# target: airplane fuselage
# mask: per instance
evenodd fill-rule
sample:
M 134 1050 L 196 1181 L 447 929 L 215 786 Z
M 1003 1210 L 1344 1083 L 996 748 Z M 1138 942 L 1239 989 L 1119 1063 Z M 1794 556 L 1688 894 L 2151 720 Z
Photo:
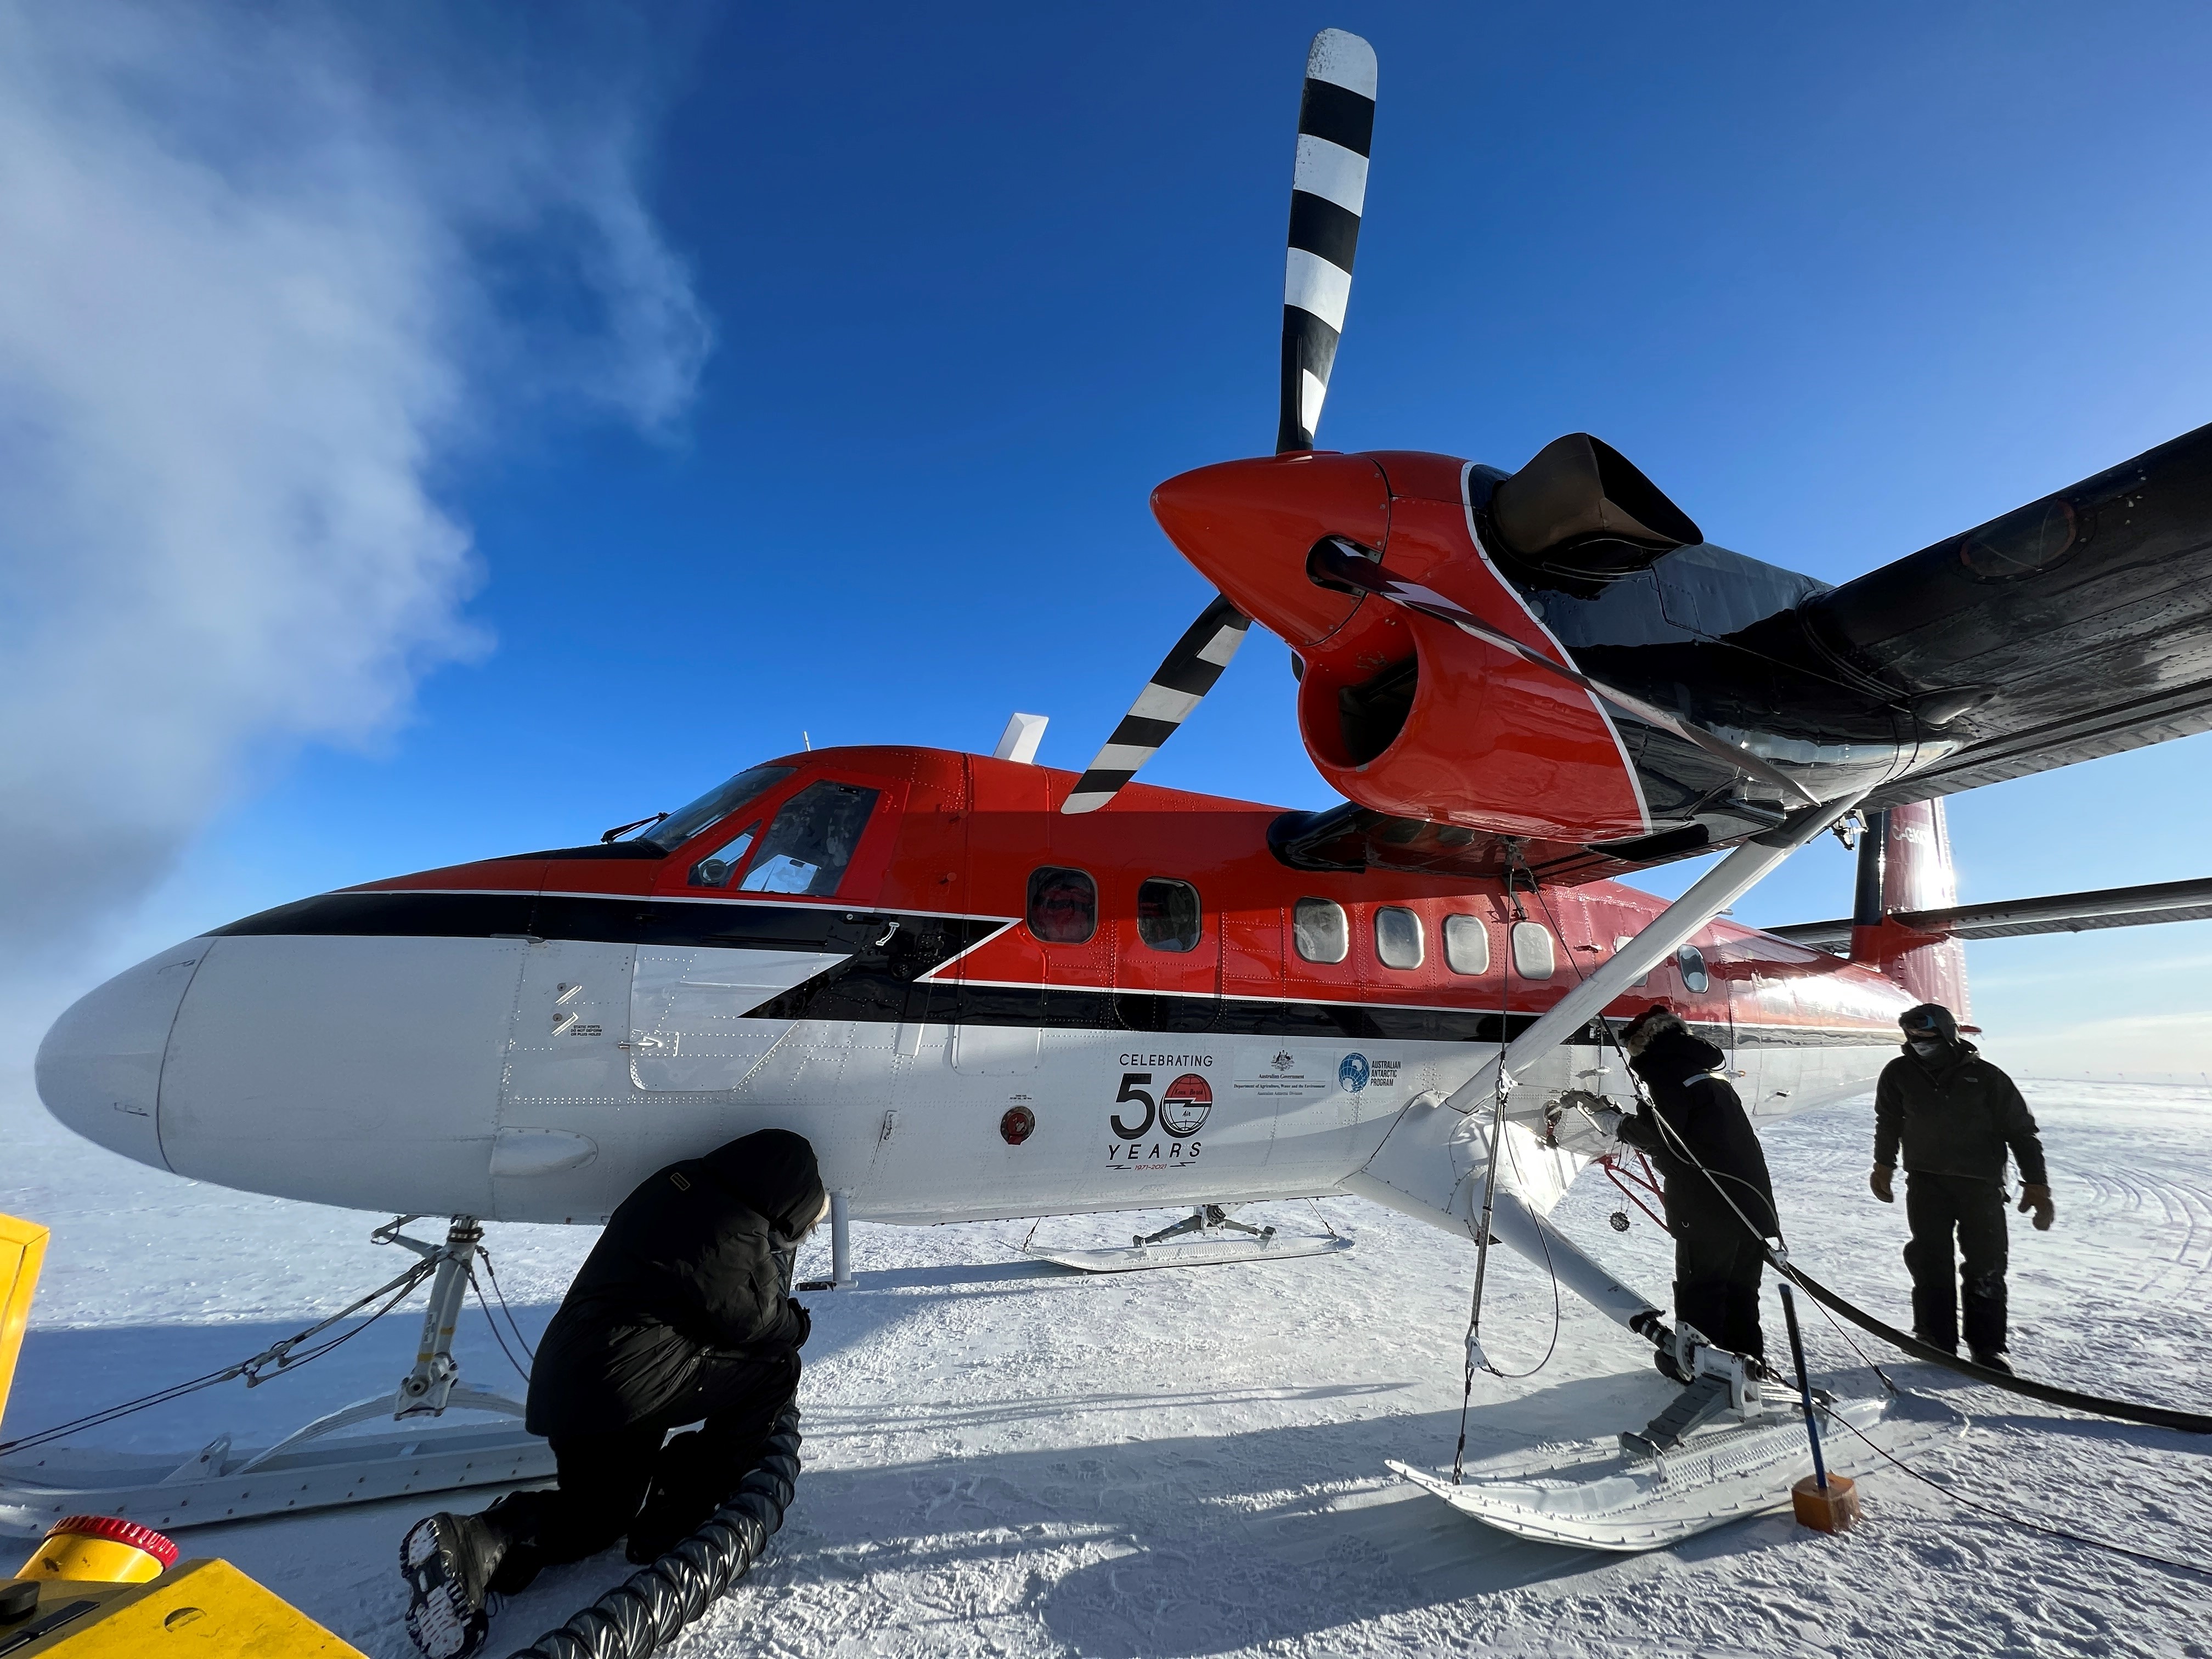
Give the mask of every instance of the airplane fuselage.
M 1134 785 L 1106 812 L 1060 815 L 1070 774 L 945 750 L 859 747 L 785 757 L 747 799 L 677 816 L 679 837 L 486 860 L 306 899 L 186 941 L 93 992 L 58 1021 L 40 1054 L 40 1091 L 58 1117 L 143 1163 L 230 1187 L 362 1209 L 595 1223 L 652 1170 L 763 1126 L 805 1133 L 859 1218 L 917 1223 L 1328 1194 L 1362 1169 L 1410 1103 L 1449 1093 L 1663 905 L 1611 882 L 1538 889 L 1402 873 L 1297 870 L 1268 848 L 1279 808 Z M 1895 1049 L 1895 1015 L 1911 999 L 1881 975 L 1720 920 L 1607 1016 L 1665 1001 L 1727 1049 L 1738 1091 L 1762 1122 L 1863 1091 Z M 1529 1089 L 1630 1092 L 1617 1054 L 1584 1034 L 1523 1080 Z M 1538 1200 L 1561 1192 L 1580 1163 L 1555 1153 Z

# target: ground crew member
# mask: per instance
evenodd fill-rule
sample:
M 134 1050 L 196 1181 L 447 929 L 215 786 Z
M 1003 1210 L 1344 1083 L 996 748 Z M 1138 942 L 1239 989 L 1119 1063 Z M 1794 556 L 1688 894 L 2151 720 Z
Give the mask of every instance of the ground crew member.
M 789 1294 L 796 1246 L 827 1212 L 828 1200 L 810 1143 L 796 1133 L 769 1129 L 656 1172 L 616 1209 L 539 1343 L 529 1381 L 526 1427 L 549 1439 L 557 1468 L 557 1490 L 509 1494 L 477 1516 L 435 1515 L 415 1525 L 402 1545 L 402 1567 L 410 1586 L 408 1632 L 428 1659 L 466 1659 L 489 1636 L 489 1595 L 519 1592 L 546 1565 L 581 1559 L 628 1535 L 630 1560 L 651 1562 L 701 1526 L 759 1460 L 775 1419 L 795 1395 L 810 1316 Z M 703 1421 L 702 1427 L 662 1444 L 672 1427 Z
M 1961 1329 L 1975 1363 L 2006 1373 L 2008 1228 L 2003 1184 L 2008 1149 L 2018 1166 L 2022 1186 L 2019 1206 L 2039 1231 L 2050 1230 L 2056 1216 L 2037 1125 L 2014 1082 L 1960 1036 L 1954 1015 L 1942 1005 L 1928 1002 L 1900 1015 L 1905 1049 L 1881 1073 L 1876 1091 L 1876 1131 L 1870 1189 L 1881 1202 L 1893 1202 L 1893 1174 L 1901 1152 L 1909 1178 L 1905 1207 L 1911 1236 L 1903 1255 L 1911 1276 L 1915 1334 L 1923 1342 L 1955 1354 Z
M 1676 1243 L 1674 1314 L 1719 1347 L 1757 1359 L 1765 1354 L 1758 1302 L 1767 1239 L 1778 1232 L 1770 1177 L 1761 1148 L 1736 1092 L 1717 1073 L 1726 1061 L 1723 1049 L 1694 1034 L 1664 1005 L 1656 1005 L 1629 1024 L 1623 1034 L 1631 1066 L 1645 1083 L 1649 1098 L 1635 1115 L 1623 1117 L 1616 1127 L 1620 1139 L 1648 1153 L 1662 1176 L 1664 1217 Z M 1662 1352 L 1662 1370 L 1671 1364 Z

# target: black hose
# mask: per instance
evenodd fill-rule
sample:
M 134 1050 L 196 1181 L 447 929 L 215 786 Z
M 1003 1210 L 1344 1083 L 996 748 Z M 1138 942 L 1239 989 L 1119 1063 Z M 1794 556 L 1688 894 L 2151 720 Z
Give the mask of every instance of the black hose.
M 2212 1415 L 2092 1395 L 1972 1363 L 1897 1329 L 1862 1311 L 1813 1279 L 1792 1262 L 1769 1255 L 1777 1269 L 1826 1306 L 1915 1358 L 1948 1368 L 1979 1382 L 2087 1413 L 2193 1433 L 2212 1434 Z
M 760 1464 L 745 1476 L 732 1496 L 691 1536 L 510 1659 L 648 1659 L 744 1577 L 782 1523 L 800 1467 L 798 1408 L 793 1403 L 778 1418 Z

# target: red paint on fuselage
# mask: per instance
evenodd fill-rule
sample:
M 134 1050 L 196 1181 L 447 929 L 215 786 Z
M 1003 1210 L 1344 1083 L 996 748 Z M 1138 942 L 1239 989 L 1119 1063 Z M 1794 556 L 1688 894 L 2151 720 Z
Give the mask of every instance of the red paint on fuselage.
M 1075 774 L 951 751 L 886 747 L 826 750 L 780 758 L 795 771 L 775 788 L 661 859 L 538 858 L 484 860 L 366 884 L 364 890 L 530 891 L 823 905 L 874 912 L 948 913 L 1009 920 L 1012 924 L 937 974 L 983 982 L 1188 995 L 1425 1007 L 1473 1012 L 1540 1012 L 1665 908 L 1653 895 L 1607 881 L 1519 895 L 1521 918 L 1552 935 L 1555 969 L 1546 981 L 1509 971 L 1514 913 L 1501 885 L 1373 870 L 1362 874 L 1295 871 L 1268 851 L 1266 830 L 1285 808 L 1134 784 L 1101 812 L 1069 817 L 1057 811 Z M 1719 920 L 1698 936 L 1710 981 L 1700 993 L 1669 963 L 1607 1011 L 1622 1017 L 1658 1000 L 1702 1024 L 1893 1036 L 1896 1014 L 1911 1000 L 1891 980 L 1832 956 Z M 766 823 L 795 792 L 824 778 L 878 788 L 882 797 L 838 891 L 825 901 L 690 885 L 691 867 L 756 818 Z M 1097 884 L 1098 927 L 1084 943 L 1041 942 L 1022 921 L 1031 872 L 1046 866 L 1082 869 Z M 1200 945 L 1184 953 L 1144 944 L 1136 927 L 1138 888 L 1155 876 L 1189 883 L 1202 901 Z M 1305 961 L 1292 943 L 1293 909 L 1301 897 L 1333 900 L 1347 914 L 1350 951 L 1337 964 Z M 1375 913 L 1383 906 L 1413 910 L 1426 947 L 1419 967 L 1391 968 L 1377 957 Z M 1490 969 L 1479 975 L 1453 973 L 1444 957 L 1444 919 L 1453 915 L 1477 916 L 1488 927 Z

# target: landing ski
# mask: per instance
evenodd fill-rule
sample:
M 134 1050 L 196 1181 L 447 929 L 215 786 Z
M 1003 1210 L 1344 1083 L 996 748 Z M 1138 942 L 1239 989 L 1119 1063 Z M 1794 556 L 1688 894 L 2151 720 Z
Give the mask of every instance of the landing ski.
M 1729 1522 L 1790 1507 L 1790 1486 L 1812 1473 L 1812 1457 L 1803 1421 L 1793 1407 L 1787 1412 L 1699 1428 L 1656 1455 L 1632 1444 L 1629 1437 L 1550 1446 L 1486 1460 L 1468 1468 L 1462 1484 L 1393 1461 L 1392 1472 L 1468 1515 L 1516 1536 L 1575 1547 L 1627 1553 L 1663 1548 Z M 1838 1462 L 1850 1463 L 1852 1449 L 1864 1450 L 1850 1431 L 1853 1427 L 1890 1450 L 1904 1437 L 1925 1438 L 1934 1425 L 1885 1423 L 1887 1400 L 1880 1396 L 1830 1402 L 1820 1407 L 1823 1444 Z
M 1093 1274 L 1274 1260 L 1340 1253 L 1352 1249 L 1353 1240 L 1347 1236 L 1285 1237 L 1278 1234 L 1271 1238 L 1194 1237 L 1117 1248 L 1058 1249 L 1026 1247 L 1025 1255 Z
M 234 1450 L 226 1435 L 185 1462 L 116 1452 L 57 1450 L 45 1456 L 0 1464 L 0 1529 L 35 1534 L 64 1515 L 90 1513 L 123 1517 L 165 1531 L 269 1515 L 313 1510 L 406 1495 L 550 1479 L 555 1468 L 549 1443 L 514 1427 L 425 1421 L 419 1428 L 404 1423 L 380 1435 L 324 1438 L 301 1434 L 258 1454 Z M 379 1407 L 390 1425 L 389 1403 Z

